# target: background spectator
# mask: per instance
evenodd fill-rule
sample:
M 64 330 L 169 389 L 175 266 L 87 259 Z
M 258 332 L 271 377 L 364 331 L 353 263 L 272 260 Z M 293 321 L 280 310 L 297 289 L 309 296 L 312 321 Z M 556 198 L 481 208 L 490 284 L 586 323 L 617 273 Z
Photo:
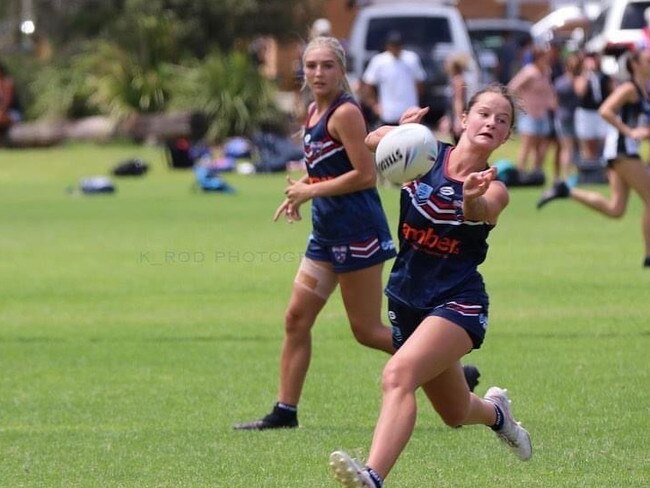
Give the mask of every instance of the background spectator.
M 523 112 L 519 116 L 517 122 L 517 131 L 521 139 L 517 162 L 518 169 L 523 174 L 529 170 L 528 160 L 532 157 L 534 171 L 541 171 L 548 145 L 546 140 L 551 131 L 551 121 L 549 115 L 549 111 L 555 108 L 556 102 L 555 92 L 551 83 L 549 60 L 549 52 L 543 48 L 537 47 L 533 50 L 533 62 L 523 66 L 515 75 L 507 86 L 522 100 Z
M 575 77 L 574 86 L 578 99 L 578 106 L 575 113 L 575 128 L 580 150 L 580 156 L 583 161 L 595 161 L 601 157 L 603 143 L 607 130 L 607 125 L 598 112 L 599 108 L 603 101 L 611 92 L 613 88 L 613 82 L 611 78 L 603 73 L 600 68 L 600 61 L 598 55 L 594 53 L 588 53 L 583 60 L 582 69 L 579 75 Z
M 578 105 L 578 98 L 574 88 L 574 81 L 581 69 L 581 58 L 577 53 L 572 53 L 567 56 L 564 63 L 564 73 L 554 81 L 554 87 L 558 101 L 558 105 L 555 114 L 554 123 L 560 149 L 559 159 L 554 167 L 554 175 L 555 179 L 565 179 L 569 176 L 570 168 L 576 154 L 576 139 L 574 119 L 576 109 Z
M 0 138 L 4 138 L 10 126 L 22 119 L 22 113 L 13 78 L 11 77 L 7 68 L 1 61 L 0 63 Z
M 454 143 L 457 143 L 462 132 L 461 116 L 465 108 L 466 98 L 466 83 L 464 75 L 468 65 L 468 60 L 466 55 L 462 54 L 455 54 L 447 58 L 445 65 L 445 70 L 449 78 L 450 94 L 450 99 L 448 115 L 450 127 L 450 133 Z
M 401 116 L 407 108 L 418 105 L 420 95 L 422 91 L 425 74 L 420 58 L 416 53 L 402 48 L 402 41 L 401 34 L 396 31 L 391 31 L 386 38 L 386 50 L 372 57 L 362 77 L 362 83 L 360 89 L 361 98 L 366 105 L 371 108 L 372 112 L 379 120 L 382 125 L 397 125 Z

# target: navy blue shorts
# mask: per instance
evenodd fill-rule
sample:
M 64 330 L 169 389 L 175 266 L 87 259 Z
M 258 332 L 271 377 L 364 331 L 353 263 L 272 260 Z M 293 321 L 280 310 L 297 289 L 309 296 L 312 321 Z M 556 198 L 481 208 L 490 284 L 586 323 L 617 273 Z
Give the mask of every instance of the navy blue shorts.
M 374 235 L 339 243 L 332 245 L 319 242 L 314 236 L 310 235 L 305 256 L 316 261 L 324 261 L 332 264 L 334 273 L 342 273 L 367 268 L 391 259 L 396 256 L 395 246 L 390 235 Z
M 430 316 L 437 316 L 447 319 L 465 330 L 471 338 L 473 345 L 473 349 L 479 349 L 484 339 L 488 324 L 488 308 L 486 303 L 481 300 L 456 299 L 448 301 L 431 309 L 415 309 L 407 306 L 389 297 L 388 302 L 388 316 L 392 326 L 393 344 L 396 350 L 402 346 L 424 319 Z

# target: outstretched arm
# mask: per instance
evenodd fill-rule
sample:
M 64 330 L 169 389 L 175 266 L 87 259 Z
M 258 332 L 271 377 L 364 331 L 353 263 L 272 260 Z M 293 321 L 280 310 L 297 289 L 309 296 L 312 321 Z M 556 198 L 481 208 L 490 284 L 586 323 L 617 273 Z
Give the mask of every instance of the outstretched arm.
M 509 198 L 507 190 L 504 184 L 496 179 L 496 168 L 493 167 L 483 171 L 472 173 L 467 177 L 463 185 L 463 213 L 466 220 L 487 222 L 493 225 L 497 222 L 499 215 L 509 202 Z

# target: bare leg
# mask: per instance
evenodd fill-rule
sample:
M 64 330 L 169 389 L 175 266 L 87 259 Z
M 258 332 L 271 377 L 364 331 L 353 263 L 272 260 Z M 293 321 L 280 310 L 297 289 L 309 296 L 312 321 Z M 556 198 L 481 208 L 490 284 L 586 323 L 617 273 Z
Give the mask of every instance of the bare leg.
M 258 420 L 236 424 L 233 427 L 238 430 L 260 430 L 273 428 L 298 427 L 296 410 L 290 407 L 298 405 L 310 363 L 311 355 L 311 330 L 317 317 L 338 282 L 330 264 L 303 258 L 294 282 L 290 299 L 285 314 L 285 330 L 280 361 L 280 377 L 278 395 L 278 402 L 283 405 L 275 405 L 271 413 Z
M 571 165 L 574 154 L 574 139 L 569 136 L 560 138 L 559 143 L 560 147 L 559 166 L 557 170 L 556 179 L 560 179 L 565 180 L 569 175 L 569 169 Z
M 282 348 L 280 367 L 280 382 L 278 400 L 289 405 L 297 405 L 299 401 L 311 359 L 311 330 L 318 314 L 325 304 L 326 300 L 294 283 L 293 290 L 285 316 L 285 333 Z
M 555 151 L 557 149 L 557 145 L 554 139 L 550 139 L 545 137 L 537 136 L 532 136 L 533 160 L 533 170 L 540 170 L 542 169 L 545 157 L 552 145 Z M 557 155 L 556 158 L 557 161 Z
M 645 246 L 645 255 L 650 257 L 650 170 L 640 161 L 634 160 L 617 163 L 615 170 L 626 183 L 631 188 L 641 197 L 644 207 L 642 222 L 642 230 Z
M 437 413 L 446 424 L 452 427 L 475 424 L 492 425 L 497 421 L 493 404 L 468 391 L 467 386 L 462 380 L 464 377 L 460 361 L 434 379 L 423 385 L 423 389 Z
M 528 159 L 531 152 L 534 151 L 533 141 L 533 136 L 526 134 L 521 134 L 520 138 L 521 142 L 517 158 L 517 167 L 519 171 L 523 172 L 527 170 L 528 164 Z
M 629 197 L 630 187 L 638 194 L 644 203 L 644 210 L 642 220 L 642 231 L 645 247 L 645 255 L 650 257 L 650 173 L 641 161 L 634 159 L 629 159 L 616 162 L 614 169 L 610 169 L 608 173 L 611 195 L 607 198 L 598 193 L 575 188 L 571 189 L 570 195 L 575 200 L 609 217 L 618 218 L 624 215 Z
M 620 218 L 625 212 L 629 196 L 629 188 L 617 174 L 615 171 L 609 170 L 608 175 L 610 191 L 610 196 L 608 197 L 598 192 L 586 190 L 578 188 L 572 188 L 569 195 L 575 200 L 590 208 L 599 212 L 606 216 L 613 218 Z
M 364 345 L 390 353 L 394 352 L 391 329 L 382 323 L 381 317 L 382 305 L 382 275 L 383 263 L 364 269 L 346 273 L 342 273 L 338 275 L 341 293 L 352 331 L 357 341 Z
M 388 362 L 382 376 L 383 398 L 380 414 L 375 430 L 367 464 L 383 477 L 388 474 L 411 436 L 416 419 L 416 403 L 415 392 L 419 386 L 429 383 L 452 367 L 454 372 L 447 372 L 449 384 L 453 384 L 453 401 L 466 416 L 470 399 L 470 395 L 459 364 L 460 358 L 472 348 L 471 340 L 465 331 L 453 323 L 438 317 L 427 317 L 413 334 Z
M 598 159 L 600 155 L 600 148 L 601 144 L 600 140 L 596 139 L 580 139 L 579 142 L 580 151 L 580 155 L 583 161 L 592 161 Z

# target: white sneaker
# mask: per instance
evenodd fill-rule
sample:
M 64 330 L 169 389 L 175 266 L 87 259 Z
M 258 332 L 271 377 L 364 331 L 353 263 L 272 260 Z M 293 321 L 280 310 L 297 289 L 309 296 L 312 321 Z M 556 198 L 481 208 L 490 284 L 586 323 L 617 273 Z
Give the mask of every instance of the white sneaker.
M 510 410 L 510 400 L 506 390 L 498 387 L 490 387 L 483 398 L 499 406 L 504 416 L 504 421 L 503 426 L 500 430 L 495 432 L 500 439 L 507 444 L 510 448 L 521 460 L 525 461 L 530 459 L 532 455 L 532 446 L 529 433 L 522 427 L 520 423 L 515 421 Z
M 375 488 L 375 485 L 370 476 L 363 466 L 356 460 L 351 457 L 343 451 L 335 451 L 331 453 L 329 464 L 331 473 L 337 482 L 344 488 Z

